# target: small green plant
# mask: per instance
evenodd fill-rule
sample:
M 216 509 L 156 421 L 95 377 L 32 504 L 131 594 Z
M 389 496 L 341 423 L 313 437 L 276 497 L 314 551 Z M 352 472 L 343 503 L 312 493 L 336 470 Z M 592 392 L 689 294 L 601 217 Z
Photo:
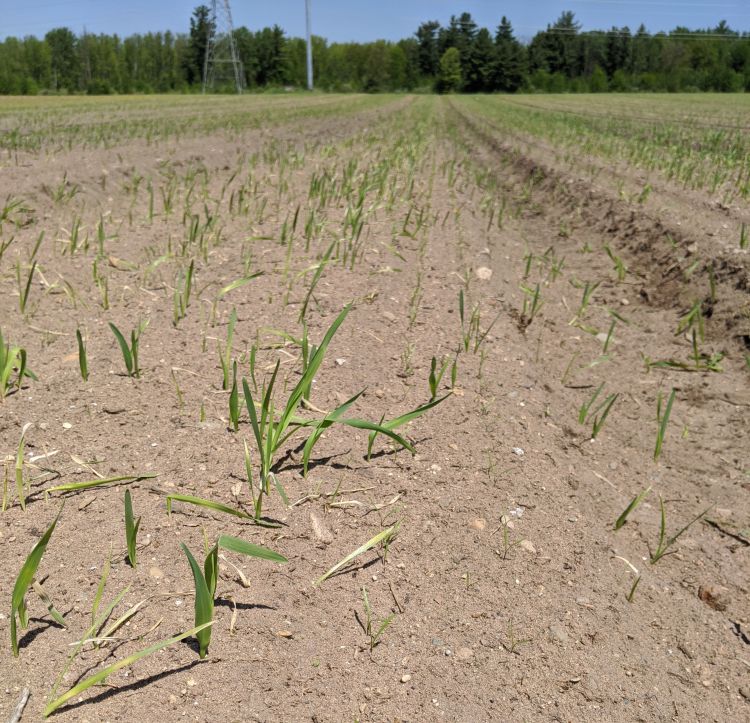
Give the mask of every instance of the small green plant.
M 659 498 L 660 508 L 660 527 L 658 544 L 655 550 L 650 552 L 650 564 L 654 564 L 667 554 L 670 554 L 669 549 L 693 524 L 699 520 L 711 509 L 713 504 L 696 516 L 676 533 L 670 537 L 666 537 L 666 513 L 663 499 L 660 494 Z
M 182 542 L 181 547 L 187 557 L 193 575 L 195 587 L 195 627 L 201 627 L 213 621 L 214 601 L 218 580 L 218 559 L 219 549 L 279 563 L 286 563 L 287 559 L 281 555 L 267 548 L 249 543 L 239 538 L 224 535 L 220 535 L 214 546 L 206 552 L 206 556 L 202 570 L 186 545 Z M 205 657 L 211 639 L 210 627 L 204 627 L 196 636 L 199 646 L 199 654 L 201 659 Z
M 226 391 L 230 389 L 230 374 L 234 331 L 237 321 L 236 309 L 233 308 L 228 323 L 226 344 L 223 351 L 220 342 L 217 342 L 217 347 L 220 363 L 222 370 L 222 389 Z
M 400 524 L 398 522 L 383 530 L 355 550 L 347 555 L 332 567 L 312 584 L 317 587 L 341 569 L 358 557 L 378 545 L 382 546 L 385 553 L 396 537 L 399 530 Z
M 195 626 L 200 627 L 213 622 L 214 600 L 213 596 L 215 589 L 209 588 L 209 579 L 215 583 L 218 564 L 211 552 L 207 555 L 203 572 L 185 543 L 181 543 L 181 547 L 187 557 L 193 575 L 195 588 L 194 614 Z M 204 627 L 196 636 L 199 646 L 199 655 L 202 660 L 206 656 L 211 636 L 211 627 Z
M 650 485 L 642 492 L 635 496 L 617 519 L 614 526 L 615 531 L 620 529 L 626 522 L 628 517 L 640 504 L 648 495 L 652 489 Z
M 87 352 L 84 340 L 81 333 L 80 329 L 76 329 L 76 335 L 78 347 L 78 351 L 79 367 L 82 379 L 88 382 L 89 372 L 88 374 Z
M 186 273 L 180 271 L 174 291 L 173 306 L 173 325 L 176 327 L 181 319 L 186 316 L 190 301 L 194 268 L 194 260 L 191 261 Z
M 142 517 L 134 518 L 132 502 L 130 491 L 126 489 L 124 500 L 125 524 L 127 555 L 131 567 L 136 568 L 137 564 L 137 537 Z
M 678 336 L 686 331 L 690 329 L 697 329 L 698 335 L 702 342 L 704 339 L 704 321 L 702 311 L 702 301 L 696 300 L 686 314 L 679 320 L 675 335 Z
M 63 503 L 55 518 L 42 537 L 36 544 L 24 563 L 16 580 L 12 593 L 10 623 L 11 644 L 13 655 L 18 658 L 19 652 L 17 633 L 17 623 L 24 630 L 28 625 L 28 614 L 25 599 L 26 594 L 33 581 L 37 570 L 64 507 Z
M 520 639 L 516 638 L 512 620 L 508 624 L 508 643 L 501 643 L 506 650 L 506 651 L 512 654 L 520 655 L 518 648 L 524 644 L 530 643 L 532 639 Z
M 603 382 L 595 391 L 588 401 L 584 402 L 579 409 L 578 420 L 580 425 L 586 424 L 588 420 L 592 420 L 592 439 L 596 438 L 601 430 L 614 403 L 619 395 L 617 394 L 610 394 L 596 407 L 592 410 L 594 404 L 605 386 Z
M 237 381 L 237 363 L 235 359 L 233 363 L 233 379 L 232 386 L 229 397 L 229 413 L 230 423 L 233 431 L 237 432 L 239 425 L 239 399 Z
M 102 683 L 112 674 L 123 668 L 129 668 L 138 661 L 186 638 L 199 635 L 213 625 L 212 621 L 193 628 L 174 637 L 162 640 L 138 652 L 116 662 L 79 682 L 64 694 L 49 702 L 43 714 L 45 719 L 70 700 L 75 698 L 93 686 Z
M 2 402 L 14 385 L 20 390 L 22 384 L 25 377 L 29 378 L 36 381 L 37 377 L 27 367 L 26 359 L 27 355 L 24 348 L 16 346 L 12 346 L 4 341 L 1 328 L 0 330 L 0 402 Z
M 657 434 L 654 452 L 654 461 L 657 461 L 661 454 L 667 427 L 671 413 L 672 407 L 677 391 L 673 388 L 667 401 L 666 406 L 662 410 L 663 397 L 660 391 L 657 398 Z
M 520 321 L 520 326 L 524 329 L 530 325 L 544 304 L 541 298 L 540 289 L 540 284 L 536 284 L 534 289 L 523 285 L 521 287 L 524 297 Z
M 609 245 L 605 244 L 604 247 L 605 251 L 614 265 L 617 278 L 620 283 L 624 281 L 627 274 L 627 268 L 624 264 L 621 258 L 614 253 Z
M 521 544 L 521 540 L 510 540 L 510 531 L 512 527 L 510 519 L 505 515 L 501 515 L 500 526 L 498 529 L 502 531 L 502 551 L 501 555 L 503 560 L 506 560 L 508 555 L 513 548 Z
M 141 373 L 139 362 L 139 345 L 140 337 L 147 327 L 149 322 L 146 320 L 140 322 L 136 328 L 131 331 L 131 343 L 129 346 L 120 330 L 111 322 L 108 323 L 120 347 L 126 368 L 128 376 L 135 378 L 139 378 Z
M 25 439 L 26 433 L 33 423 L 27 423 L 23 426 L 17 449 L 15 467 L 15 474 L 16 490 L 21 508 L 25 511 L 26 491 L 26 486 L 24 480 L 24 461 Z
M 304 421 L 295 416 L 304 394 L 321 365 L 331 340 L 351 308 L 348 304 L 329 328 L 320 344 L 309 358 L 307 365 L 299 380 L 291 392 L 281 412 L 277 415 L 273 400 L 273 392 L 279 368 L 278 361 L 267 387 L 261 389 L 260 402 L 256 403 L 246 379 L 242 380 L 245 401 L 260 459 L 260 482 L 255 505 L 257 518 L 262 508 L 262 496 L 270 494 L 271 481 L 280 493 L 284 491 L 273 471 L 274 459 L 279 448 L 302 427 L 313 427 L 312 431 L 304 447 L 303 461 L 306 474 L 312 449 L 324 431 L 334 423 L 385 434 L 404 448 L 414 453 L 413 446 L 393 431 L 389 424 L 377 424 L 365 420 L 342 418 L 343 413 L 361 396 L 360 392 L 321 419 Z
M 431 362 L 430 375 L 429 373 L 428 382 L 430 393 L 430 401 L 436 399 L 438 390 L 444 374 L 451 362 L 452 361 L 448 358 L 441 359 L 439 370 L 437 359 L 433 355 Z
M 747 249 L 750 244 L 749 236 L 748 233 L 747 224 L 743 222 L 741 226 L 740 237 L 740 241 L 739 243 L 740 249 Z
M 364 613 L 364 621 L 359 621 L 369 641 L 369 649 L 370 654 L 380 642 L 381 637 L 394 620 L 396 614 L 392 614 L 382 620 L 378 624 L 374 616 L 366 589 L 363 585 L 362 590 L 362 594 Z
M 580 324 L 581 321 L 591 301 L 593 294 L 600 285 L 601 282 L 592 283 L 588 281 L 584 283 L 581 302 L 575 315 L 568 325 L 574 326 Z M 580 289 L 580 282 L 577 283 Z
M 614 329 L 616 328 L 617 319 L 613 318 L 611 323 L 603 345 L 602 353 L 606 355 L 610 344 L 613 338 Z
M 21 272 L 20 260 L 16 265 L 16 276 L 19 295 L 19 309 L 22 315 L 25 314 L 29 295 L 33 278 L 37 265 L 36 260 L 32 264 L 30 270 L 24 284 L 23 282 Z

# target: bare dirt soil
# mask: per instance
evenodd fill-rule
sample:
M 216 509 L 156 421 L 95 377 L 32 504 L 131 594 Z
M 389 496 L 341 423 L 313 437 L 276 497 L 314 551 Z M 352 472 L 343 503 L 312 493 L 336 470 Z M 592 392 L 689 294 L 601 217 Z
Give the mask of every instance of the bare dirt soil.
M 741 214 L 699 205 L 666 182 L 647 207 L 622 200 L 605 181 L 587 182 L 540 150 L 532 159 L 450 99 L 402 97 L 346 117 L 297 118 L 225 137 L 221 132 L 153 143 L 140 138 L 111 147 L 9 155 L 0 168 L 0 197 L 21 197 L 27 210 L 2 226 L 2 240 L 15 237 L 0 265 L 0 323 L 4 339 L 24 347 L 35 376 L 0 403 L 0 456 L 6 457 L 9 504 L 0 517 L 0 719 L 8 719 L 25 688 L 32 692 L 23 719 L 38 719 L 68 655 L 90 624 L 92 603 L 107 556 L 113 556 L 103 604 L 128 588 L 114 615 L 148 600 L 104 648 L 87 646 L 64 677 L 59 694 L 96 669 L 193 626 L 193 580 L 180 542 L 197 554 L 223 533 L 264 545 L 289 558 L 284 566 L 227 553 L 221 568 L 210 654 L 200 661 L 193 641 L 174 645 L 116 673 L 54 714 L 59 721 L 236 721 L 745 720 L 750 717 L 750 406 L 748 257 L 706 236 L 708 227 L 739 221 Z M 243 453 L 245 439 L 258 466 L 248 414 L 232 432 L 217 350 L 236 308 L 234 348 L 240 375 L 250 379 L 250 349 L 256 343 L 258 384 L 280 363 L 277 407 L 300 376 L 300 348 L 277 331 L 300 337 L 299 315 L 317 263 L 336 239 L 342 240 L 310 298 L 306 317 L 311 341 L 318 342 L 345 304 L 354 302 L 316 377 L 306 418 L 333 409 L 364 388 L 350 415 L 372 420 L 391 419 L 428 401 L 431 358 L 449 360 L 439 391 L 448 398 L 401 430 L 415 446 L 415 456 L 379 436 L 367 461 L 367 433 L 334 424 L 315 448 L 309 474 L 302 476 L 301 433 L 278 456 L 277 472 L 291 505 L 274 492 L 263 512 L 276 528 L 178 502 L 167 516 L 166 494 L 194 495 L 246 510 L 250 503 Z M 66 504 L 37 574 L 68 627 L 54 623 L 33 590 L 27 596 L 31 619 L 17 659 L 10 653 L 10 598 L 15 578 L 30 550 L 56 515 L 63 499 Z M 698 300 L 704 322 L 703 359 L 715 355 L 720 372 L 647 367 L 643 358 L 692 363 L 691 329 L 677 326 Z M 129 378 L 108 321 L 128 332 L 144 319 L 140 379 Z M 320 585 L 313 584 L 326 570 L 380 531 L 398 522 L 398 534 L 386 550 L 372 550 Z M 141 521 L 137 569 L 125 561 L 123 496 L 127 486 Z M 618 395 L 596 439 L 578 411 L 602 383 L 601 397 Z M 157 477 L 46 497 L 45 488 L 95 477 L 153 474 Z M 193 258 L 194 292 L 185 318 L 173 325 L 174 280 Z M 15 499 L 14 453 L 27 422 L 25 473 L 31 489 L 25 512 Z M 25 315 L 19 312 L 16 258 L 24 265 L 43 230 Z M 665 503 L 667 538 L 708 509 L 654 565 L 648 559 L 659 543 L 659 495 Z M 364 630 L 363 586 L 378 620 L 395 616 L 372 651 Z M 657 400 L 677 390 L 660 458 L 655 462 Z M 472 309 L 479 309 L 479 331 L 464 352 L 458 298 L 464 291 L 466 328 Z M 618 532 L 613 524 L 634 496 L 649 487 L 653 490 Z M 75 328 L 86 332 L 89 381 L 79 373 Z M 264 273 L 216 301 L 218 292 L 245 270 Z M 75 218 L 89 247 L 69 253 Z M 360 241 L 349 224 L 362 188 Z M 109 309 L 92 277 L 95 272 L 107 279 Z M 531 320 L 528 306 L 538 283 L 542 306 Z M 628 270 L 619 278 L 605 244 Z M 594 287 L 587 309 L 579 310 L 586 283 Z M 309 242 L 303 228 L 315 208 Z M 201 231 L 189 236 L 195 215 Z

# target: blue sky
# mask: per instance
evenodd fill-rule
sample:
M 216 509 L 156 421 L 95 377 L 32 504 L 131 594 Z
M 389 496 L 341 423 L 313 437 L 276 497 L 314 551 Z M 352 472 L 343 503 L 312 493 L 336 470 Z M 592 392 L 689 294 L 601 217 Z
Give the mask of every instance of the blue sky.
M 724 18 L 733 29 L 750 30 L 750 0 L 563 0 L 383 0 L 313 0 L 313 32 L 334 41 L 388 39 L 397 39 L 411 35 L 423 20 L 437 19 L 444 25 L 453 14 L 469 11 L 480 25 L 494 29 L 503 13 L 510 18 L 518 36 L 527 38 L 556 19 L 562 10 L 572 10 L 585 29 L 607 29 L 614 25 L 635 28 L 643 21 L 651 32 L 673 29 L 677 24 L 693 28 L 713 27 Z M 0 0 L 0 37 L 32 35 L 42 36 L 50 28 L 66 25 L 79 34 L 84 28 L 89 32 L 127 34 L 152 30 L 187 31 L 192 10 L 199 0 L 6 0 Z M 268 1 L 231 0 L 235 26 L 244 25 L 253 29 L 278 23 L 290 35 L 304 35 L 304 0 L 278 0 Z

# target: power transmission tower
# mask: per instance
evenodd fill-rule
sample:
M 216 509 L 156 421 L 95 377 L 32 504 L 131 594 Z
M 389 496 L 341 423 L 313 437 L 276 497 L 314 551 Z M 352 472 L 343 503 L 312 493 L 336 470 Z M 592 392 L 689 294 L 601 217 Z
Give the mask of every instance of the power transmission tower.
M 237 93 L 242 93 L 243 87 L 243 70 L 235 42 L 233 24 L 229 0 L 212 0 L 203 73 L 203 93 L 214 89 L 216 82 L 233 82 L 236 88 Z

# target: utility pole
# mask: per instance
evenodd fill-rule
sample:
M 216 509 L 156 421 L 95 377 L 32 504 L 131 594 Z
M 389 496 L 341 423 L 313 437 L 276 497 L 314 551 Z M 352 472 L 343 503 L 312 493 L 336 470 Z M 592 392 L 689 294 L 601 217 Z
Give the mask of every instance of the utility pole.
M 223 79 L 222 69 L 231 64 L 232 78 L 238 94 L 243 91 L 243 71 L 233 34 L 234 30 L 229 0 L 212 0 L 208 28 L 208 34 L 204 62 L 202 90 L 204 94 L 209 90 L 213 90 L 218 76 L 219 81 Z
M 307 75 L 307 86 L 308 90 L 313 90 L 312 38 L 311 31 L 311 17 L 310 6 L 311 0 L 305 0 L 306 16 L 306 53 Z

